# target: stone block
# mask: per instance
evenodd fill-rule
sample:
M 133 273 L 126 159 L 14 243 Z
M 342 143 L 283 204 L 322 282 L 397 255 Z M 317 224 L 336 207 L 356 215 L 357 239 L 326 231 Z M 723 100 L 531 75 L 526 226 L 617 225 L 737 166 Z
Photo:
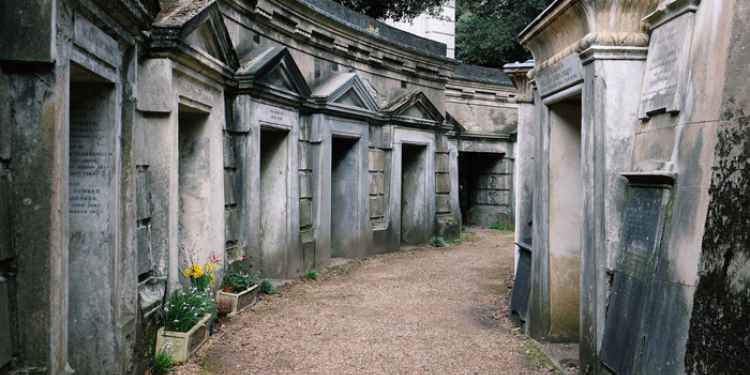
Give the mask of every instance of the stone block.
M 301 199 L 300 202 L 300 227 L 307 227 L 312 225 L 312 200 L 308 199 Z
M 313 241 L 305 242 L 303 239 L 302 246 L 304 267 L 305 273 L 316 269 L 317 265 L 317 251 L 315 242 Z M 310 233 L 313 231 L 305 231 Z M 303 231 L 303 238 L 305 237 Z
M 0 277 L 0 368 L 2 368 L 11 361 L 13 352 L 11 337 L 10 304 L 10 294 L 8 282 L 5 278 Z
M 505 158 L 504 158 L 495 163 L 491 170 L 492 173 L 501 174 L 512 174 L 513 168 L 513 161 L 509 159 Z
M 446 153 L 437 153 L 435 163 L 436 161 L 436 172 L 443 172 L 448 173 L 450 170 L 450 154 Z
M 385 167 L 385 153 L 381 150 L 373 149 L 369 149 L 369 171 L 384 171 Z
M 176 105 L 175 96 L 173 93 L 172 74 L 172 65 L 170 59 L 162 59 L 157 58 L 144 60 L 139 67 L 139 78 L 137 88 L 137 109 L 144 112 L 165 113 L 169 113 L 173 111 Z
M 136 177 L 136 188 L 137 210 L 137 220 L 142 220 L 150 218 L 152 215 L 152 211 L 150 173 L 148 169 L 144 168 L 139 168 Z
M 384 177 L 383 173 L 378 172 L 374 173 L 372 171 L 369 175 L 369 195 L 379 195 L 384 194 Z
M 223 144 L 224 166 L 226 168 L 237 168 L 237 162 L 234 136 L 225 132 L 223 139 L 224 140 Z
M 370 218 L 379 217 L 384 217 L 385 202 L 385 198 L 381 196 L 375 197 L 369 197 L 370 213 Z
M 137 240 L 138 262 L 138 274 L 141 275 L 153 270 L 153 259 L 151 249 L 151 242 L 150 227 L 146 226 L 137 229 Z
M 26 62 L 53 62 L 56 57 L 56 33 L 55 5 L 56 1 L 50 0 L 27 0 L 25 1 L 6 1 L 0 2 L 0 60 Z
M 476 192 L 473 203 L 483 205 L 491 205 L 495 206 L 504 205 L 510 205 L 510 191 L 485 190 L 481 190 Z
M 436 195 L 436 208 L 438 213 L 450 213 L 451 211 L 450 196 L 449 194 L 440 194 Z
M 312 170 L 312 148 L 310 143 L 301 141 L 299 144 L 299 170 Z
M 238 209 L 235 208 L 225 209 L 225 241 L 236 241 L 239 239 L 240 223 L 240 214 Z
M 225 205 L 229 206 L 237 204 L 236 191 L 236 182 L 237 178 L 236 176 L 236 172 L 232 170 L 228 170 L 224 169 L 224 187 Z
M 451 189 L 451 185 L 450 174 L 442 173 L 436 173 L 436 193 L 450 193 Z
M 312 175 L 306 172 L 300 172 L 299 177 L 299 184 L 300 198 L 304 199 L 305 198 L 312 198 Z
M 510 175 L 480 175 L 478 179 L 478 185 L 479 189 L 510 189 L 511 185 L 512 179 Z
M 2 260 L 14 257 L 13 250 L 11 246 L 10 209 L 10 188 L 9 181 L 5 175 L 0 162 L 0 260 Z
M 0 101 L 0 161 L 5 160 L 9 160 L 11 156 L 12 125 L 14 122 L 10 119 L 14 112 L 10 109 L 12 98 L 11 100 L 9 90 L 0 90 Z

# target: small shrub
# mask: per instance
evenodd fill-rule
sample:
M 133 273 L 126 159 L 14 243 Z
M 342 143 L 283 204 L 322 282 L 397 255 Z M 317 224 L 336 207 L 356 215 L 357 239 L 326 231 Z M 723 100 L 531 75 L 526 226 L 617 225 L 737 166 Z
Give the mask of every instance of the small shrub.
M 175 363 L 171 354 L 167 352 L 161 351 L 156 353 L 153 361 L 152 374 L 155 375 L 164 375 L 170 373 L 174 371 Z
M 221 287 L 224 291 L 234 293 L 241 293 L 257 283 L 259 279 L 259 275 L 254 272 L 247 273 L 235 271 L 230 269 L 224 276 Z
M 448 242 L 442 237 L 438 236 L 439 237 L 433 237 L 431 243 L 432 246 L 435 247 L 442 248 L 440 247 L 445 247 L 449 246 Z
M 263 279 L 260 285 L 260 292 L 261 292 L 265 294 L 273 294 L 275 293 L 275 289 L 273 285 L 270 280 L 266 279 Z
M 163 310 L 164 314 L 164 321 L 165 329 L 169 331 L 184 332 L 188 331 L 207 314 L 211 314 L 212 318 L 216 318 L 217 314 L 217 307 L 215 302 L 212 297 L 211 292 L 207 290 L 201 290 L 197 288 L 192 288 L 188 290 L 178 290 L 170 296 Z
M 311 280 L 317 280 L 319 275 L 317 271 L 311 271 L 306 274 L 306 279 Z

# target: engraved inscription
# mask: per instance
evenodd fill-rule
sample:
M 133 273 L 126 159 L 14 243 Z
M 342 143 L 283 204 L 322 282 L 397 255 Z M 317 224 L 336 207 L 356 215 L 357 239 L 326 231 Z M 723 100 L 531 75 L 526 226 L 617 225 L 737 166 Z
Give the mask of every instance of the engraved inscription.
M 686 68 L 688 61 L 692 30 L 692 13 L 687 13 L 660 26 L 653 31 L 649 49 L 641 100 L 641 118 L 645 118 L 650 114 L 661 111 L 672 112 L 679 112 L 679 90 L 685 78 Z
M 107 215 L 113 169 L 113 149 L 110 134 L 110 130 L 99 116 L 98 109 L 93 102 L 84 106 L 78 105 L 70 114 L 69 173 L 69 212 L 71 219 L 71 229 L 75 231 L 91 226 L 92 222 L 100 224 Z
M 537 73 L 537 75 L 535 79 L 540 90 L 541 95 L 544 96 L 574 85 L 583 80 L 582 67 L 579 58 L 575 55 L 571 55 L 561 60 L 560 62 Z
M 630 186 L 623 216 L 623 237 L 622 248 L 618 264 L 618 270 L 635 277 L 644 272 L 650 273 L 654 271 L 663 223 L 664 195 L 667 191 L 664 187 L 656 187 Z
M 290 126 L 295 126 L 297 122 L 297 113 L 293 111 L 282 108 L 262 104 L 258 104 L 257 111 L 257 121 Z

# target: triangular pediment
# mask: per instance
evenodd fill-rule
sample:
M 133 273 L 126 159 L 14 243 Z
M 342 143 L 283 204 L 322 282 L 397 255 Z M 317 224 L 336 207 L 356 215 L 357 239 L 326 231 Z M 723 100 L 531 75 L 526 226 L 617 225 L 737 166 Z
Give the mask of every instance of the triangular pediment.
M 373 91 L 366 82 L 355 73 L 342 73 L 333 75 L 318 83 L 313 90 L 313 99 L 322 104 L 334 105 L 334 107 L 341 107 L 352 108 L 365 111 L 374 112 L 378 112 L 378 106 Z
M 443 123 L 444 117 L 427 95 L 420 91 L 412 91 L 395 98 L 386 106 L 385 111 L 395 117 L 399 117 L 412 119 L 423 120 L 439 123 Z
M 234 70 L 239 67 L 239 62 L 217 2 L 210 0 L 197 0 L 191 2 L 181 3 L 162 9 L 154 26 L 154 39 L 166 44 L 158 47 L 175 47 L 177 42 L 181 42 L 193 49 L 207 55 Z
M 368 109 L 359 96 L 353 89 L 351 89 L 345 93 L 340 97 L 336 100 L 334 102 L 341 105 L 363 109 Z
M 310 90 L 299 68 L 286 47 L 276 46 L 257 50 L 250 54 L 247 61 L 243 63 L 237 74 L 241 87 L 250 88 L 248 87 L 262 86 L 270 88 L 282 94 L 303 98 L 307 98 L 310 94 Z

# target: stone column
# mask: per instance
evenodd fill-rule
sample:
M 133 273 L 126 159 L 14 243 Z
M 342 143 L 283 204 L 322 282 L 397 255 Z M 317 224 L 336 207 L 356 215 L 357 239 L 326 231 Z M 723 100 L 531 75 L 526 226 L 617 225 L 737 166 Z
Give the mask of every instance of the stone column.
M 632 135 L 638 126 L 638 113 L 642 75 L 644 70 L 647 48 L 638 46 L 611 46 L 593 45 L 580 54 L 584 69 L 582 136 L 582 165 L 584 217 L 581 260 L 581 287 L 580 356 L 583 373 L 592 373 L 591 365 L 596 364 L 603 333 L 609 286 L 609 276 L 620 241 L 621 211 L 624 199 L 625 181 L 619 174 L 629 169 L 633 142 Z

